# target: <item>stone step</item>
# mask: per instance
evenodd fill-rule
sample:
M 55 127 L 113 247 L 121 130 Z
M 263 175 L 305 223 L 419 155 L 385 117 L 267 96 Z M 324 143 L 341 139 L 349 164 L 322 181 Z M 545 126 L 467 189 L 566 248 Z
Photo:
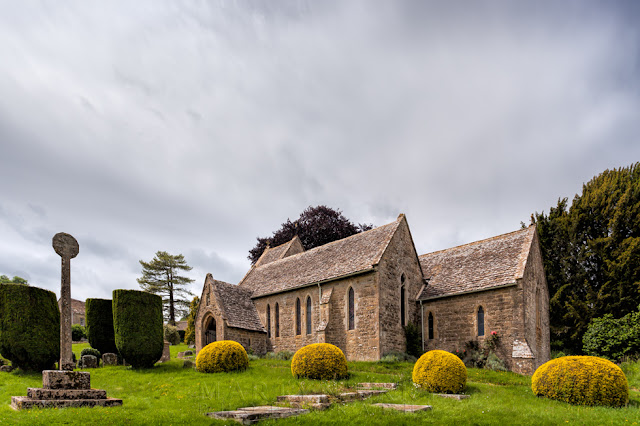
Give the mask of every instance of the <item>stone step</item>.
M 220 419 L 226 419 L 233 420 L 246 425 L 249 425 L 265 419 L 276 419 L 289 417 L 307 413 L 309 412 L 309 410 L 294 408 L 270 406 L 258 406 L 254 407 L 246 407 L 231 411 L 224 411 L 208 413 L 206 415 L 213 418 Z
M 48 389 L 91 389 L 90 384 L 90 373 L 88 372 L 54 370 L 45 370 L 42 372 L 43 384 L 43 388 Z
M 377 406 L 386 409 L 391 409 L 403 412 L 410 412 L 427 411 L 432 409 L 432 406 L 426 405 L 415 405 L 399 404 L 381 403 L 377 403 L 372 406 Z
M 309 395 L 285 395 L 277 397 L 277 403 L 287 403 L 291 406 L 297 408 L 311 408 L 319 410 L 323 410 L 327 408 L 331 405 L 330 403 L 329 396 L 324 394 L 311 394 Z
M 31 388 L 27 388 L 27 396 L 32 399 L 39 400 L 57 399 L 62 400 L 91 399 L 107 399 L 107 394 L 105 390 L 95 389 L 53 389 Z
M 47 400 L 40 400 L 34 399 L 24 396 L 11 396 L 11 407 L 15 410 L 19 410 L 35 408 L 67 408 L 71 407 L 75 408 L 82 407 L 94 407 L 96 406 L 107 407 L 122 406 L 122 400 L 114 398 L 98 399 L 87 399 Z
M 470 395 L 456 394 L 434 394 L 440 397 L 454 399 L 459 401 L 461 400 L 470 398 Z
M 397 389 L 397 383 L 358 383 L 357 386 L 358 389 L 368 390 L 375 389 L 384 389 L 393 390 Z
M 355 392 L 350 392 L 339 394 L 339 399 L 344 402 L 348 402 L 358 400 L 362 400 L 376 395 L 383 394 L 388 392 L 388 390 L 359 390 Z

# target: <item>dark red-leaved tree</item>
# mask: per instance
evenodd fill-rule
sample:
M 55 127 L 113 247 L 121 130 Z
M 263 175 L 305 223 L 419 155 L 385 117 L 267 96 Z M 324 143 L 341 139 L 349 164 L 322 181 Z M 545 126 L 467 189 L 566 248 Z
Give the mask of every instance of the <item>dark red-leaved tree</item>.
M 271 248 L 288 242 L 297 234 L 306 250 L 371 229 L 374 225 L 368 224 L 354 224 L 344 216 L 340 210 L 335 210 L 323 205 L 313 207 L 307 207 L 296 221 L 287 220 L 278 230 L 274 232 L 272 237 L 258 237 L 256 246 L 249 251 L 248 259 L 254 264 L 262 254 L 268 242 Z

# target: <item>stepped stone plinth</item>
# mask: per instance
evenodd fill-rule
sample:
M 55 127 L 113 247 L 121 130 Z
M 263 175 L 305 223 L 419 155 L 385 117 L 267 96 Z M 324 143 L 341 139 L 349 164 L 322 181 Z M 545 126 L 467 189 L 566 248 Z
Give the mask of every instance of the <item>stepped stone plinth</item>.
M 91 389 L 90 384 L 90 373 L 82 372 L 55 370 L 44 370 L 43 375 L 43 388 L 28 388 L 26 396 L 11 396 L 11 407 L 16 410 L 53 407 L 57 408 L 74 407 L 92 407 L 97 406 L 110 407 L 122 405 L 122 399 L 108 398 L 105 390 Z

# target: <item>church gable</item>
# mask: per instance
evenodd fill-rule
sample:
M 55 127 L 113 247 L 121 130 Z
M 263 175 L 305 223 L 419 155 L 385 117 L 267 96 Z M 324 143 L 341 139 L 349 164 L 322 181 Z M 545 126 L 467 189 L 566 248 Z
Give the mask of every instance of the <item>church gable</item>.
M 280 259 L 304 252 L 304 248 L 298 236 L 297 235 L 288 242 L 272 248 L 268 247 L 265 249 L 260 257 L 256 262 L 254 266 L 257 267 L 262 266 Z
M 523 277 L 527 260 L 531 249 L 534 236 L 536 231 L 535 225 L 525 229 L 464 245 L 436 252 L 423 255 L 419 257 L 424 275 L 428 282 L 419 296 L 419 300 L 425 300 L 490 289 L 515 284 L 517 280 Z

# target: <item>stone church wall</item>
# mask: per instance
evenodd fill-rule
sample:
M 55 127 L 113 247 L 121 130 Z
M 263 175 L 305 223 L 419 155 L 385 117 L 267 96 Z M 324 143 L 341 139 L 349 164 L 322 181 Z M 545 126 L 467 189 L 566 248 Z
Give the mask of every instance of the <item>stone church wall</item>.
M 260 318 L 267 329 L 267 305 L 270 305 L 271 319 L 271 337 L 267 343 L 267 351 L 278 352 L 285 350 L 293 352 L 308 344 L 324 342 L 338 346 L 349 360 L 379 360 L 378 341 L 377 307 L 378 295 L 376 286 L 375 273 L 368 273 L 326 283 L 321 285 L 322 294 L 331 291 L 331 297 L 329 301 L 329 318 L 322 318 L 319 302 L 320 294 L 318 286 L 312 286 L 279 294 L 253 299 Z M 354 290 L 355 314 L 355 330 L 348 330 L 348 291 L 351 286 Z M 312 321 L 311 334 L 306 334 L 306 302 L 308 296 L 312 300 Z M 296 298 L 300 298 L 301 308 L 301 334 L 296 334 Z M 275 310 L 276 302 L 279 310 L 279 336 L 276 338 Z M 322 322 L 328 322 L 324 331 L 319 331 L 319 327 Z
M 424 337 L 425 351 L 436 349 L 442 349 L 450 352 L 463 351 L 466 343 L 473 340 L 483 345 L 486 339 L 490 336 L 492 331 L 496 331 L 500 337 L 500 342 L 496 352 L 510 370 L 512 366 L 511 355 L 513 338 L 518 334 L 517 307 L 522 307 L 522 292 L 517 285 L 475 293 L 425 301 L 422 308 L 424 313 Z M 478 336 L 477 312 L 481 305 L 484 311 L 484 336 Z M 429 332 L 428 323 L 429 313 L 433 313 L 433 339 L 429 339 Z
M 530 375 L 541 365 L 550 360 L 549 309 L 549 296 L 547 284 L 543 267 L 542 259 L 537 232 L 534 237 L 531 249 L 527 260 L 523 278 L 524 290 L 524 324 L 525 326 L 524 335 L 535 358 L 531 367 Z
M 402 277 L 404 274 L 405 324 L 412 323 L 420 327 L 420 320 L 418 307 L 415 301 L 423 285 L 422 273 L 406 219 L 403 219 L 395 234 L 391 240 L 379 265 L 380 311 L 379 315 L 381 356 L 393 351 L 406 352 L 406 341 L 401 319 L 401 295 Z

